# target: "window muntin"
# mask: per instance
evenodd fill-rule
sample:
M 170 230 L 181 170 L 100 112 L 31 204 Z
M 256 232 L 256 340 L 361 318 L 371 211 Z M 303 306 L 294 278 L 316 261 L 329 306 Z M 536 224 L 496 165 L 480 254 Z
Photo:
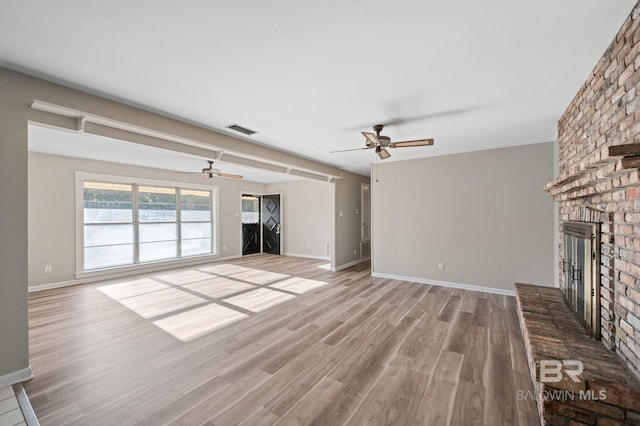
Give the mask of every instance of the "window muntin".
M 214 237 L 213 190 L 200 190 L 147 184 L 103 182 L 96 180 L 82 180 L 83 233 L 82 246 L 82 270 L 87 271 L 157 261 L 176 259 L 198 255 L 215 254 Z

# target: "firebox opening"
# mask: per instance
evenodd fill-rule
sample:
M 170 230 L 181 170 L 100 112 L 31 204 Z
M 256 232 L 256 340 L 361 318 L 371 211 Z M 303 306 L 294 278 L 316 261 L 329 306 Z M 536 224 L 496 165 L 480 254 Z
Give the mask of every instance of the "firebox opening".
M 579 222 L 565 222 L 562 226 L 563 238 L 563 262 L 564 292 L 565 300 L 576 314 L 585 327 L 591 337 L 600 340 L 600 227 L 599 223 Z

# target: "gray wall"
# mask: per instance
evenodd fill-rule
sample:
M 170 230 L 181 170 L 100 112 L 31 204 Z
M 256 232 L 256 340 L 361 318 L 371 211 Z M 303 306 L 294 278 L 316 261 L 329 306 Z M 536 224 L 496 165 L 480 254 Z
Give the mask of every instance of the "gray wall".
M 27 266 L 27 113 L 23 94 L 14 90 L 14 80 L 0 70 L 0 183 L 0 208 L 2 220 L 0 222 L 0 378 L 28 369 Z M 28 377 L 18 377 L 23 380 Z
M 272 184 L 267 184 L 267 193 L 281 193 L 282 195 L 283 254 L 289 255 L 324 259 L 329 260 L 331 255 L 324 250 L 327 243 L 331 244 L 333 231 L 333 203 L 335 184 L 312 180 L 302 180 L 298 181 Z
M 76 232 L 75 213 L 75 172 L 79 171 L 120 176 L 184 182 L 200 185 L 206 184 L 199 175 L 190 176 L 156 169 L 38 153 L 29 151 L 29 218 L 28 222 L 29 234 L 29 286 L 73 281 L 76 268 L 75 261 Z M 219 253 L 221 257 L 242 255 L 241 238 L 240 198 L 242 192 L 261 193 L 265 191 L 265 184 L 225 179 L 217 179 L 211 183 L 219 188 L 219 209 L 218 213 L 219 233 Z M 44 274 L 44 265 L 53 265 L 53 273 Z
M 542 189 L 544 184 L 553 179 L 553 143 L 538 144 L 422 159 L 374 164 L 372 171 L 372 197 L 373 273 L 384 274 L 506 290 L 512 290 L 515 281 L 546 285 L 554 284 L 554 222 L 553 203 Z M 438 263 L 444 263 L 444 270 L 438 270 Z

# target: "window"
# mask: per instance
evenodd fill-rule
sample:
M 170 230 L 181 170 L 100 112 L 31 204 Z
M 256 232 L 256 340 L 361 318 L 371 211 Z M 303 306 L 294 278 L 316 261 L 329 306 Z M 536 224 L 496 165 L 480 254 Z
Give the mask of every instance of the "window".
M 85 182 L 83 188 L 84 232 L 84 270 L 132 264 L 134 260 L 133 185 L 92 182 Z
M 214 233 L 214 202 L 215 188 L 189 188 L 150 182 L 116 182 L 107 177 L 103 179 L 87 178 L 82 174 L 78 174 L 82 189 L 82 231 L 81 270 L 85 272 L 101 269 L 176 259 L 192 256 L 215 254 Z
M 178 257 L 178 237 L 177 208 L 176 201 L 178 192 L 176 188 L 168 188 L 144 186 L 139 186 L 137 193 L 139 248 L 139 262 L 146 262 Z
M 180 218 L 181 218 L 182 255 L 196 255 L 200 254 L 211 253 L 213 245 L 212 234 L 212 213 L 211 208 L 212 204 L 210 191 L 187 190 L 181 190 Z

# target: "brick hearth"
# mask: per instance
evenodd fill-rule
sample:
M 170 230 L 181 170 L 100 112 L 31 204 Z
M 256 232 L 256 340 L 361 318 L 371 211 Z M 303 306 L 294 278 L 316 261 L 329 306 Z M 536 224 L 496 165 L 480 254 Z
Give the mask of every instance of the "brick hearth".
M 529 365 L 536 391 L 536 396 L 542 424 L 552 426 L 605 425 L 640 425 L 640 382 L 622 360 L 614 353 L 608 350 L 599 342 L 590 338 L 582 325 L 566 303 L 560 289 L 523 284 L 516 284 L 516 293 L 520 324 L 525 343 Z M 559 383 L 541 383 L 539 365 L 542 360 L 579 360 L 584 364 L 584 370 L 575 383 L 566 373 Z

